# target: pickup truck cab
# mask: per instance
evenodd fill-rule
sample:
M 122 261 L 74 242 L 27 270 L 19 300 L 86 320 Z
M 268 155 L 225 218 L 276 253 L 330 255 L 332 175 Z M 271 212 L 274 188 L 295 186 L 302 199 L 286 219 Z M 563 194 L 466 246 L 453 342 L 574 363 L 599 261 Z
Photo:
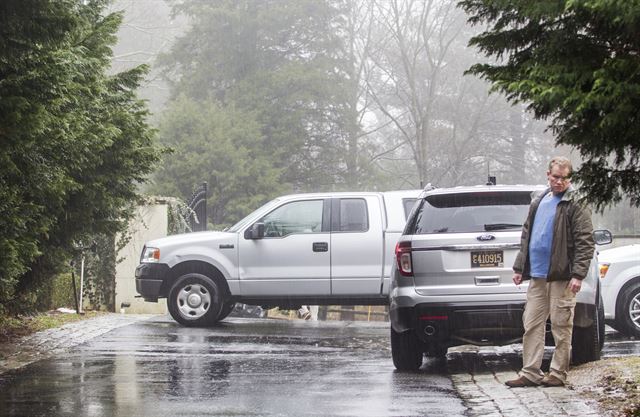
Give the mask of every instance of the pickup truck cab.
M 324 193 L 288 195 L 274 199 L 223 232 L 201 232 L 171 236 L 146 242 L 140 264 L 136 269 L 136 290 L 146 301 L 157 302 L 159 298 L 167 298 L 169 312 L 176 321 L 186 326 L 209 326 L 229 315 L 236 302 L 272 307 L 293 308 L 304 304 L 383 305 L 388 303 L 390 277 L 394 258 L 394 248 L 420 190 L 390 192 Z

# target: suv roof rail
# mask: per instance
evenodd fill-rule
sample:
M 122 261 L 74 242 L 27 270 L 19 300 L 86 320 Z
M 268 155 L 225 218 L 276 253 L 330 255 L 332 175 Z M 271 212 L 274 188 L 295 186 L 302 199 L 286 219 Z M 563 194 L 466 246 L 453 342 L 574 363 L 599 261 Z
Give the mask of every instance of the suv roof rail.
M 428 183 L 419 194 L 418 199 L 423 199 L 429 191 L 431 191 L 437 188 L 430 183 Z
M 423 189 L 423 191 L 430 191 L 437 188 L 437 187 L 433 185 L 430 183 L 428 183 Z

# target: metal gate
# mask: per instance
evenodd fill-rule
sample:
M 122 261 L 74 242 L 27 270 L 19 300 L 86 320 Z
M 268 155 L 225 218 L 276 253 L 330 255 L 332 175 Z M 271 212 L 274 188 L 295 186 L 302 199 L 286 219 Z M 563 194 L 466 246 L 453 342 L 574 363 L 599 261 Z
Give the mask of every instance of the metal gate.
M 207 230 L 207 196 L 208 186 L 207 182 L 203 182 L 200 186 L 196 188 L 187 202 L 187 205 L 189 209 L 189 217 L 188 221 L 192 232 Z

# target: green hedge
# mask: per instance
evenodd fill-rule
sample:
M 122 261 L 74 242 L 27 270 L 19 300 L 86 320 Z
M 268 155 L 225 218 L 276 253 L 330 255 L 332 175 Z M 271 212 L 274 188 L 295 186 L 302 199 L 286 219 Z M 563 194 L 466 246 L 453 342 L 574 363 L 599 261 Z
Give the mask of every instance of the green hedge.
M 64 274 L 60 274 L 54 277 L 52 281 L 51 290 L 50 309 L 55 309 L 61 307 L 65 307 L 75 309 L 75 305 L 73 293 L 71 272 Z M 79 291 L 79 284 L 77 276 L 76 279 L 76 284 Z

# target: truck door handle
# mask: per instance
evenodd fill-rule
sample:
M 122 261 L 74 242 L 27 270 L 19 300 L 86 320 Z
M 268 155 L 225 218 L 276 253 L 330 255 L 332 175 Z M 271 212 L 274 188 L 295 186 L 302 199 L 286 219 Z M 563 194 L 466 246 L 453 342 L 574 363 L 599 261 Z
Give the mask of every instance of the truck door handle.
M 327 252 L 328 250 L 328 243 L 326 242 L 313 242 L 313 251 L 316 252 Z

